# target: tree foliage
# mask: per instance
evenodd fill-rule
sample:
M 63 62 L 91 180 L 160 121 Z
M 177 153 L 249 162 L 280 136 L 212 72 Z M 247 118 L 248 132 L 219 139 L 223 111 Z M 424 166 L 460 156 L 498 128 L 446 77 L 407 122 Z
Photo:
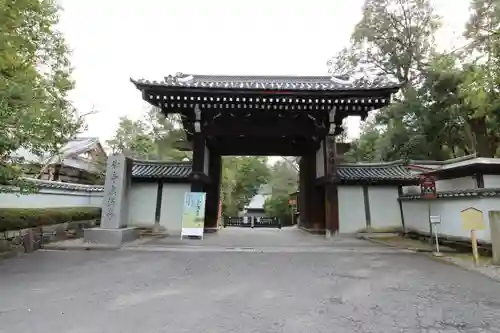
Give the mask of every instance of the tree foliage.
M 348 59 L 350 68 L 359 69 L 361 64 L 368 64 L 384 74 L 397 78 L 404 85 L 394 103 L 378 112 L 374 121 L 363 127 L 360 138 L 354 141 L 347 158 L 352 161 L 370 161 L 404 159 L 428 159 L 441 160 L 475 153 L 484 157 L 493 157 L 498 155 L 500 99 L 498 93 L 500 66 L 500 2 L 493 0 L 472 0 L 471 5 L 471 16 L 464 28 L 464 35 L 468 40 L 468 47 L 451 52 L 439 53 L 434 48 L 434 35 L 441 23 L 428 0 L 366 0 L 363 9 L 363 16 L 353 32 L 350 57 L 346 57 L 346 50 L 340 55 L 342 59 Z
M 121 118 L 117 129 L 114 136 L 105 143 L 112 149 L 113 153 L 122 153 L 132 158 L 174 161 L 191 160 L 191 154 L 185 151 L 179 150 L 179 142 L 185 142 L 185 133 L 181 126 L 178 115 L 170 115 L 166 118 L 158 108 L 150 108 L 146 114 L 144 114 L 142 119 L 135 120 L 125 117 Z
M 292 211 L 289 205 L 290 194 L 296 191 L 298 186 L 298 172 L 294 167 L 285 161 L 279 161 L 270 167 L 270 184 L 272 188 L 272 192 L 271 197 L 266 200 L 264 208 L 267 215 L 279 217 L 284 224 L 290 224 Z
M 0 183 L 20 186 L 23 190 L 27 187 L 20 179 L 21 169 L 16 166 L 16 161 L 12 153 L 21 147 L 39 155 L 45 152 L 56 153 L 60 147 L 84 128 L 84 117 L 78 114 L 68 99 L 67 94 L 73 87 L 68 47 L 62 35 L 56 28 L 59 18 L 59 9 L 55 1 L 21 0 L 0 0 L 0 168 Z
M 225 216 L 237 216 L 257 193 L 261 185 L 267 184 L 270 179 L 270 175 L 266 157 L 258 157 L 245 156 L 241 157 L 225 157 L 223 160 L 223 165 L 221 191 L 222 209 Z

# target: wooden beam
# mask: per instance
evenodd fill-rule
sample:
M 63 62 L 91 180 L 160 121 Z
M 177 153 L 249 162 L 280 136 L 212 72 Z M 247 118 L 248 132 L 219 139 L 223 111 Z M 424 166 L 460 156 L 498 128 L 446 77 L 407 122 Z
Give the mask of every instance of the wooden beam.
M 328 129 L 326 126 L 318 127 L 310 123 L 298 122 L 283 122 L 274 122 L 263 124 L 248 122 L 241 123 L 235 122 L 220 122 L 208 125 L 203 130 L 206 136 L 227 136 L 238 137 L 245 136 L 260 137 L 301 136 L 306 136 L 310 137 L 315 136 L 319 137 L 327 135 Z
M 261 156 L 265 155 L 274 156 L 300 156 L 317 149 L 318 143 L 312 141 L 300 140 L 293 142 L 290 140 L 280 140 L 276 139 L 270 140 L 264 137 L 258 138 L 254 137 L 249 139 L 241 138 L 228 138 L 212 140 L 211 144 L 217 148 L 221 155 L 246 155 Z

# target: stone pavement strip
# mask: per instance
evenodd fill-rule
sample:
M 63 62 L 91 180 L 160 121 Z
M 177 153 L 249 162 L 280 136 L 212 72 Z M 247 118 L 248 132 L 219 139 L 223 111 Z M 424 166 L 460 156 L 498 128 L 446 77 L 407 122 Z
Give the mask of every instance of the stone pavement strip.
M 99 332 L 173 332 L 178 333 L 223 332 L 292 332 L 500 332 L 500 284 L 477 274 L 432 260 L 420 255 L 381 247 L 361 240 L 343 239 L 330 241 L 294 230 L 283 233 L 222 230 L 218 239 L 207 237 L 207 247 L 220 251 L 203 251 L 199 243 L 196 251 L 157 251 L 156 248 L 193 248 L 193 244 L 173 246 L 167 238 L 164 245 L 159 240 L 116 251 L 42 251 L 0 261 L 0 332 L 80 333 Z M 262 252 L 245 250 L 271 247 L 275 250 Z M 304 251 L 288 252 L 297 243 Z M 335 251 L 310 251 L 327 248 L 329 244 Z M 231 246 L 236 250 L 221 251 Z M 225 236 L 234 236 L 232 241 Z
M 360 237 L 362 238 L 376 244 L 383 245 L 389 248 L 406 249 L 411 251 L 427 253 L 430 258 L 454 264 L 462 268 L 485 275 L 485 276 L 498 282 L 500 282 L 500 267 L 489 263 L 491 258 L 485 257 L 481 257 L 480 263 L 476 265 L 473 263 L 471 255 L 463 254 L 449 248 L 445 248 L 439 256 L 435 256 L 430 246 L 426 243 L 415 240 L 410 240 L 406 243 L 403 241 L 391 241 L 377 237 Z M 394 238 L 400 238 L 404 240 L 404 237 L 398 236 Z M 416 248 L 413 244 L 419 244 Z

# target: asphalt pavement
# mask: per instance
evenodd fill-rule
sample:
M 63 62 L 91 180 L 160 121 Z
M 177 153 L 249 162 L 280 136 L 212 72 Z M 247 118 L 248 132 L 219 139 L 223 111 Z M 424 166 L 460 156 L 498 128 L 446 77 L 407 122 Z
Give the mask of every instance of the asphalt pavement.
M 41 251 L 0 261 L 0 332 L 80 333 L 101 332 L 173 332 L 177 333 L 216 332 L 287 332 L 500 332 L 500 284 L 478 274 L 413 253 L 384 248 L 364 241 L 346 238 L 329 240 L 296 230 L 241 230 L 231 229 L 209 236 L 205 240 L 180 242 L 174 238 L 158 239 L 116 251 Z

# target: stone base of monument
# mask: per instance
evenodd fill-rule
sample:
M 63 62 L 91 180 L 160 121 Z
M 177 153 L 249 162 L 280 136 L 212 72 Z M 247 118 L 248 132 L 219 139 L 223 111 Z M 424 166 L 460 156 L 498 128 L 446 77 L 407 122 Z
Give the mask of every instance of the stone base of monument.
M 132 227 L 121 228 L 117 229 L 110 229 L 102 228 L 96 227 L 98 228 L 84 229 L 84 243 L 116 246 L 121 246 L 123 243 L 128 242 L 135 240 L 140 236 L 136 228 Z

